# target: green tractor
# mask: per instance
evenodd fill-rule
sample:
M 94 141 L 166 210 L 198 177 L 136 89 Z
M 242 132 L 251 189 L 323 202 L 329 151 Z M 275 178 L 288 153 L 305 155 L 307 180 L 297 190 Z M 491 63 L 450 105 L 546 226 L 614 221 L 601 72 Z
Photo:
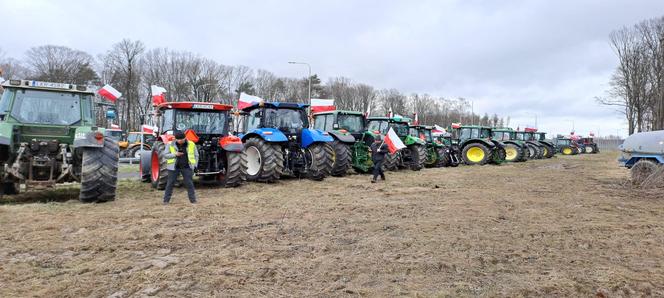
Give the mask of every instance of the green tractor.
M 580 149 L 579 151 L 577 144 L 572 139 L 560 136 L 559 135 L 554 141 L 559 153 L 563 155 L 576 155 L 580 153 Z
M 399 137 L 406 147 L 393 154 L 387 154 L 384 163 L 384 169 L 393 171 L 402 168 L 409 168 L 412 170 L 417 171 L 423 168 L 426 160 L 426 145 L 425 141 L 417 137 L 411 136 L 409 132 L 409 119 L 401 117 L 368 117 L 368 132 L 378 133 L 386 136 L 391 127 Z
M 426 158 L 424 166 L 429 168 L 434 167 L 441 167 L 445 165 L 446 148 L 444 144 L 439 140 L 434 138 L 432 132 L 434 126 L 414 125 L 409 128 L 409 133 L 411 136 L 419 138 L 425 141 L 426 145 Z
M 460 164 L 461 158 L 461 152 L 458 139 L 454 137 L 453 133 L 447 132 L 438 136 L 438 141 L 444 145 L 445 149 L 445 155 L 443 156 L 442 165 L 444 167 L 456 167 Z
M 544 146 L 535 139 L 532 132 L 526 131 L 516 131 L 516 138 L 521 141 L 525 142 L 528 148 L 528 159 L 542 159 L 544 156 Z
M 525 141 L 519 140 L 516 137 L 516 132 L 511 128 L 492 128 L 492 139 L 503 142 L 505 146 L 505 152 L 506 154 L 505 161 L 510 162 L 522 162 L 528 160 L 528 146 Z
M 557 150 L 556 144 L 552 141 L 546 139 L 546 133 L 544 132 L 532 132 L 533 138 L 539 142 L 543 147 L 543 154 L 542 154 L 544 158 L 551 158 L 556 154 Z
M 0 157 L 5 165 L 0 168 L 0 191 L 4 194 L 18 194 L 22 183 L 26 189 L 49 188 L 61 183 L 72 182 L 80 182 L 79 200 L 83 202 L 102 202 L 115 200 L 116 194 L 119 151 L 117 141 L 113 138 L 105 135 L 105 129 L 96 126 L 94 108 L 94 92 L 83 86 L 68 84 L 21 80 L 9 80 L 2 84 L 4 91 L 0 100 Z
M 314 128 L 328 132 L 335 139 L 331 144 L 335 153 L 335 159 L 332 171 L 332 176 L 345 176 L 351 167 L 357 172 L 362 173 L 366 173 L 371 171 L 373 164 L 370 153 L 370 147 L 374 139 L 375 133 L 366 130 L 366 122 L 364 114 L 358 112 L 337 110 L 317 113 L 313 115 L 315 124 Z
M 452 127 L 452 129 L 456 129 L 463 160 L 468 165 L 483 165 L 487 163 L 500 164 L 504 162 L 506 157 L 505 145 L 502 142 L 492 139 L 492 132 L 490 127 L 471 125 Z

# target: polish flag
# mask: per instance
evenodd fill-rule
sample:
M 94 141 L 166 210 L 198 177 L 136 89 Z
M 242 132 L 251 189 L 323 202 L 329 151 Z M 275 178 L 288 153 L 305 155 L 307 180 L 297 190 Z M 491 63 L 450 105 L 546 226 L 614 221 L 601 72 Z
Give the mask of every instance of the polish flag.
M 167 91 L 165 88 L 154 85 L 152 85 L 151 88 L 151 93 L 152 97 L 153 105 L 158 105 L 167 101 L 165 99 L 165 94 Z
M 525 132 L 537 132 L 537 128 L 529 127 L 528 126 L 525 128 Z
M 249 95 L 245 93 L 241 93 L 237 106 L 238 110 L 241 110 L 250 106 L 256 103 L 262 102 L 265 100 L 261 98 L 256 96 Z
M 451 126 L 453 129 L 459 129 L 461 127 L 461 123 L 452 123 Z
M 120 129 L 120 126 L 116 124 L 111 124 L 110 127 L 112 129 Z
M 107 84 L 98 90 L 98 94 L 102 97 L 114 103 L 116 102 L 116 100 L 122 96 L 122 93 L 117 90 L 111 86 Z
M 149 125 L 142 125 L 141 127 L 141 131 L 145 133 L 153 134 L 157 131 L 157 127 L 156 127 Z
M 371 108 L 371 101 L 369 101 L 368 104 L 367 109 L 364 116 L 366 117 L 364 118 L 368 118 L 370 116 Z
M 432 131 L 433 134 L 442 134 L 447 132 L 446 129 L 438 125 L 434 125 L 434 127 Z
M 335 110 L 334 101 L 334 99 L 311 99 L 311 111 L 312 113 L 316 113 Z
M 414 118 L 413 125 L 419 125 L 419 120 L 418 113 L 414 113 Z
M 388 145 L 388 149 L 391 154 L 395 154 L 397 151 L 406 147 L 399 137 L 394 131 L 392 127 L 391 126 L 385 138 L 384 143 Z
M 387 117 L 391 118 L 395 116 L 394 115 L 392 108 L 390 107 L 388 111 L 388 113 Z

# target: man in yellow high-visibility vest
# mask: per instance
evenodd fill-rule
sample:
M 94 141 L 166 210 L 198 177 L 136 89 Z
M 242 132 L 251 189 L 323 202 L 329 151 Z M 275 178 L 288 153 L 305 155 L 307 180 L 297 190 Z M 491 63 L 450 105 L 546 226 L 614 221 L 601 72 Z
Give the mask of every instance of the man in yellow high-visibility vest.
M 184 184 L 187 189 L 189 201 L 193 204 L 197 203 L 193 182 L 193 172 L 197 165 L 198 161 L 198 152 L 195 143 L 186 139 L 185 134 L 181 131 L 175 131 L 174 134 L 175 140 L 166 146 L 165 151 L 166 149 L 165 155 L 167 163 L 168 179 L 163 200 L 163 204 L 169 204 L 173 189 L 175 183 L 179 174 L 182 174 Z

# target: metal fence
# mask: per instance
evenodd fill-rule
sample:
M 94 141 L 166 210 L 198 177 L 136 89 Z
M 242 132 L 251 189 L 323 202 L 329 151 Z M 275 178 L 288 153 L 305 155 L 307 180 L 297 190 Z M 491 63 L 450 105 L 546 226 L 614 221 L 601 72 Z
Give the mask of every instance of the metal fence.
M 618 146 L 619 146 L 623 143 L 624 139 L 594 139 L 594 140 L 598 145 L 600 151 L 607 151 L 618 150 Z

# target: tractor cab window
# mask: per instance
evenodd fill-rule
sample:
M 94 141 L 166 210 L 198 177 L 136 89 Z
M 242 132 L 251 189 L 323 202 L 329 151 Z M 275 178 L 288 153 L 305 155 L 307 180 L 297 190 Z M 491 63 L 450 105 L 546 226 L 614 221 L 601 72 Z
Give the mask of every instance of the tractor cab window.
M 509 140 L 509 134 L 508 132 L 498 131 L 493 131 L 492 139 L 502 141 Z
M 460 137 L 460 139 L 466 140 L 467 139 L 472 139 L 479 138 L 480 136 L 480 132 L 478 128 L 461 128 Z
M 488 129 L 481 129 L 480 132 L 481 133 L 480 136 L 482 138 L 487 138 L 491 137 L 491 131 Z
M 265 116 L 265 126 L 279 129 L 289 131 L 293 130 L 297 130 L 308 127 L 308 122 L 304 113 L 302 110 L 294 109 L 282 109 L 266 108 L 264 118 Z
M 73 93 L 44 91 L 30 90 L 20 90 L 16 95 L 12 109 L 11 116 L 23 123 L 55 125 L 72 125 L 80 122 L 81 118 L 81 95 Z
M 324 115 L 316 115 L 314 118 L 314 128 L 317 129 L 325 131 L 325 123 L 327 118 L 331 116 L 326 114 Z
M 130 143 L 135 143 L 140 142 L 140 135 L 138 134 L 130 133 L 127 137 L 127 141 Z
M 224 134 L 227 121 L 227 112 L 198 111 L 194 110 L 177 110 L 175 114 L 175 125 L 177 130 L 184 131 L 188 129 L 192 129 L 199 134 Z
M 391 124 L 395 132 L 398 136 L 403 137 L 409 134 L 409 128 L 407 123 L 402 123 L 396 122 Z
M 369 122 L 368 129 L 370 132 L 378 131 L 382 134 L 387 134 L 388 128 L 388 121 L 384 120 L 373 120 Z
M 546 138 L 545 133 L 540 133 L 538 134 L 539 138 L 540 141 L 544 141 Z
M 261 119 L 259 116 L 261 109 L 254 109 L 249 112 L 243 119 L 244 119 L 244 126 L 246 127 L 245 132 L 247 132 L 251 130 L 256 129 L 260 126 Z
M 525 141 L 524 134 L 525 133 L 519 132 L 521 133 L 516 133 L 516 139 L 518 140 Z
M 364 131 L 365 124 L 364 123 L 364 117 L 360 115 L 348 115 L 338 114 L 338 122 L 339 128 L 344 129 L 352 133 L 360 133 Z
M 416 128 L 413 127 L 409 128 L 409 132 L 408 134 L 413 137 L 418 138 L 420 137 L 419 132 L 420 131 Z
M 164 112 L 163 110 L 162 123 L 162 131 L 164 132 L 168 131 L 172 131 L 174 126 L 174 110 L 165 110 Z
M 422 132 L 423 136 L 424 134 L 424 139 L 425 141 L 430 143 L 433 142 L 433 139 L 431 130 L 425 129 Z

